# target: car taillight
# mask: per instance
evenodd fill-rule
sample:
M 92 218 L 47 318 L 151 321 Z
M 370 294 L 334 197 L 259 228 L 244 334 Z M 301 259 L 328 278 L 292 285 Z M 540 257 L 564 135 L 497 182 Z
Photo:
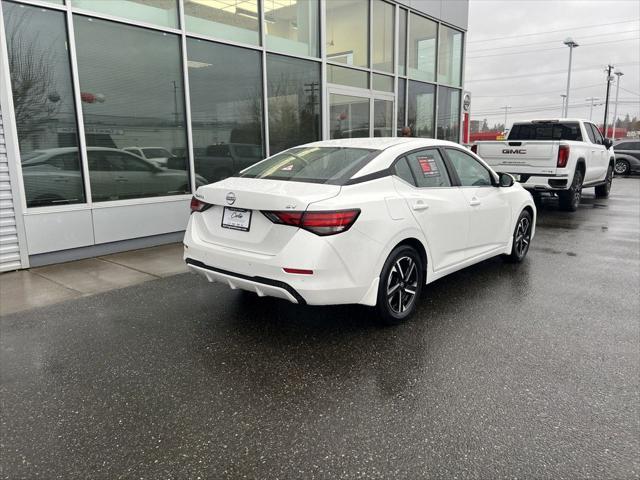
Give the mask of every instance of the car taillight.
M 212 205 L 207 203 L 200 200 L 195 197 L 192 197 L 190 205 L 191 213 L 196 212 L 202 212 L 207 209 L 211 207 Z
M 560 145 L 559 147 L 557 159 L 557 167 L 560 168 L 565 168 L 568 162 L 570 151 L 570 146 L 568 145 Z
M 288 211 L 263 211 L 263 214 L 273 222 L 279 224 L 297 226 L 320 236 L 332 235 L 346 231 L 352 226 L 360 213 L 360 209 L 353 209 L 351 210 L 329 211 L 286 212 Z
M 475 154 L 477 154 L 478 146 L 479 145 L 475 144 L 471 146 L 471 151 Z

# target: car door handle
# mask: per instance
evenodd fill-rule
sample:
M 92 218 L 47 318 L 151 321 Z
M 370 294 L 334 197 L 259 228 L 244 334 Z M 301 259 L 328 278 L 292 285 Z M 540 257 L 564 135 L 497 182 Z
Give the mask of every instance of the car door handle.
M 473 207 L 478 206 L 481 204 L 481 201 L 474 197 L 470 200 L 469 205 Z
M 429 208 L 429 205 L 425 203 L 421 200 L 417 200 L 412 206 L 413 210 L 418 211 L 425 210 Z

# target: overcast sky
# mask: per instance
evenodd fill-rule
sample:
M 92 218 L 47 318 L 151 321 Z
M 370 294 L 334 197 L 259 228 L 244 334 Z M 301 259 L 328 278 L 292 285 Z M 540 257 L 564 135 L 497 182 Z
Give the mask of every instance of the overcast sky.
M 488 119 L 489 125 L 504 122 L 504 105 L 511 106 L 508 116 L 507 127 L 515 120 L 560 116 L 562 96 L 566 89 L 569 48 L 562 44 L 569 35 L 581 45 L 573 50 L 569 116 L 589 118 L 588 97 L 599 97 L 604 101 L 606 90 L 605 66 L 611 63 L 624 73 L 620 85 L 620 102 L 617 116 L 623 118 L 626 113 L 640 117 L 640 0 L 470 0 L 465 79 L 465 89 L 472 93 L 471 109 L 472 119 Z M 603 120 L 604 105 L 593 107 L 593 120 L 600 124 Z M 609 118 L 613 117 L 615 87 L 613 83 Z

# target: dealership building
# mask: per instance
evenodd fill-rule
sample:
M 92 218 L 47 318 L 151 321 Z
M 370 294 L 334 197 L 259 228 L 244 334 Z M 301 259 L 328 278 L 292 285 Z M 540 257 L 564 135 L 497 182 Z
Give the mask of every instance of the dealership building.
M 188 221 L 190 199 L 195 188 L 233 174 L 260 159 L 296 145 L 322 139 L 399 135 L 405 126 L 416 136 L 459 141 L 468 0 L 130 0 L 0 0 L 0 272 L 179 241 Z

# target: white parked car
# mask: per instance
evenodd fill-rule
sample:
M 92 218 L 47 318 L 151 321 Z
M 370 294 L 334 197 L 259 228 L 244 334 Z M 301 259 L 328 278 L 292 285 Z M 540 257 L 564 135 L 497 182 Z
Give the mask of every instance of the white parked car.
M 243 170 L 239 175 L 199 188 L 191 204 L 192 212 L 184 239 L 184 258 L 189 267 L 212 281 L 301 304 L 322 305 L 351 303 L 376 306 L 381 318 L 388 323 L 398 323 L 413 314 L 424 285 L 465 267 L 497 255 L 518 263 L 525 257 L 534 234 L 536 211 L 532 196 L 507 174 L 497 174 L 478 157 L 454 143 L 429 139 L 399 138 L 361 138 L 316 142 L 287 150 Z
M 152 162 L 160 167 L 167 167 L 168 161 L 175 156 L 165 148 L 161 147 L 127 147 L 122 150 L 132 153 Z

